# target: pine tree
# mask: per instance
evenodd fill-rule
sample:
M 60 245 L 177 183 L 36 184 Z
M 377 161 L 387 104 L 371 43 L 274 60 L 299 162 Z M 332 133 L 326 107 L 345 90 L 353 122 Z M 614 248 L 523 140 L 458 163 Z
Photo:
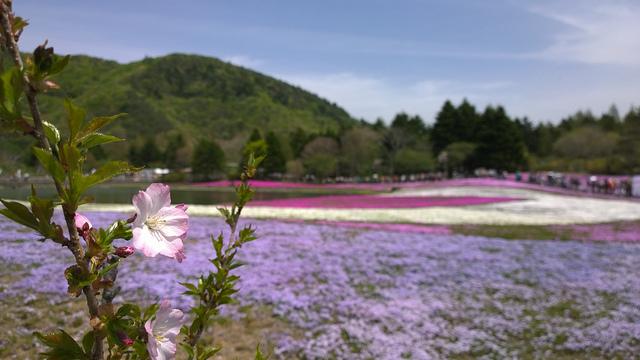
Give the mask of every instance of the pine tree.
M 276 173 L 284 173 L 286 170 L 286 159 L 282 150 L 279 140 L 274 132 L 270 131 L 266 136 L 267 156 L 261 164 L 264 169 L 265 173 L 269 174 Z

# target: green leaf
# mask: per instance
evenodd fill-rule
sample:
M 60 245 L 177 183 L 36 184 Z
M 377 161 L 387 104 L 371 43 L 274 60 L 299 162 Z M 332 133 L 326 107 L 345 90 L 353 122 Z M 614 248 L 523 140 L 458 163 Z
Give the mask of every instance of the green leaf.
M 43 164 L 45 168 L 48 172 L 58 184 L 62 184 L 66 177 L 65 171 L 60 163 L 51 152 L 37 147 L 31 147 L 32 151 L 38 160 Z
M 84 336 L 82 341 L 83 345 L 83 348 L 86 353 L 91 353 L 95 340 L 94 332 L 95 331 L 91 330 Z
M 4 205 L 6 209 L 0 209 L 0 213 L 12 220 L 22 225 L 26 226 L 35 230 L 39 230 L 39 224 L 37 219 L 26 206 L 18 202 L 10 201 L 6 201 L 0 198 L 0 202 Z
M 40 225 L 47 224 L 51 221 L 51 217 L 53 217 L 53 209 L 55 206 L 52 199 L 43 199 L 39 198 L 36 194 L 36 189 L 31 184 L 31 194 L 27 198 L 31 204 L 31 211 L 40 222 Z
M 193 347 L 187 344 L 181 343 L 180 344 L 185 350 L 189 355 L 190 358 L 194 358 L 194 356 L 195 356 Z
M 219 352 L 222 348 L 221 346 L 213 348 L 204 348 L 200 346 L 197 346 L 198 353 L 197 360 L 204 360 L 208 359 L 212 356 Z
M 113 136 L 98 133 L 94 133 L 89 135 L 82 140 L 81 145 L 84 148 L 91 148 L 91 147 L 108 143 L 121 141 L 123 140 Z
M 56 146 L 57 148 L 57 144 L 61 141 L 61 136 L 59 130 L 52 124 L 48 122 L 44 121 L 43 122 L 44 128 L 46 135 L 52 144 Z
M 86 114 L 84 109 L 74 106 L 69 98 L 66 98 L 64 103 L 67 114 L 68 120 L 69 142 L 70 144 L 75 145 L 76 143 L 75 139 L 82 128 L 86 117 Z
M 188 283 L 178 283 L 184 286 L 190 290 L 194 292 L 198 293 L 198 290 L 196 286 L 192 284 Z
M 118 117 L 125 114 L 119 114 L 109 117 L 102 117 L 96 118 L 92 120 L 85 126 L 82 129 L 74 140 L 75 142 L 79 142 L 83 140 L 89 136 L 93 134 L 101 128 L 106 125 L 113 120 Z
M 3 117 L 9 120 L 15 120 L 20 118 L 21 114 L 19 102 L 23 89 L 23 84 L 20 72 L 18 67 L 14 67 L 1 75 L 0 94 L 0 100 L 3 110 Z
M 241 243 L 245 243 L 258 239 L 258 237 L 256 236 L 251 236 L 254 234 L 255 230 L 250 227 L 250 226 L 246 227 L 239 232 L 239 238 L 241 242 Z
M 88 270 L 84 269 L 77 265 L 73 265 L 65 269 L 64 274 L 69 286 L 67 292 L 69 296 L 73 296 L 78 297 L 82 292 L 82 288 L 90 284 L 97 279 L 97 276 L 89 273 Z
M 267 360 L 270 356 L 270 354 L 267 354 L 266 357 L 261 353 L 260 348 L 260 344 L 258 344 L 256 349 L 256 353 L 255 360 Z
M 231 215 L 230 211 L 228 209 L 224 208 L 217 208 L 217 209 L 225 218 L 229 218 Z
M 82 193 L 83 192 L 92 187 L 116 176 L 123 174 L 139 171 L 142 168 L 137 168 L 131 166 L 125 162 L 121 161 L 113 161 L 104 165 L 92 174 L 83 179 Z
M 91 356 L 83 351 L 83 350 L 69 334 L 62 330 L 58 330 L 55 332 L 43 334 L 38 332 L 33 332 L 34 336 L 44 344 L 50 348 L 50 350 L 40 354 L 45 356 L 44 359 L 51 360 L 90 360 Z
M 161 306 L 156 303 L 151 305 L 146 309 L 145 310 L 143 316 L 143 320 L 145 321 L 152 317 L 152 315 L 154 315 L 160 307 Z
M 67 206 L 66 210 L 70 212 L 75 212 L 79 200 L 83 193 L 82 184 L 83 179 L 81 173 L 83 158 L 76 146 L 72 146 L 66 143 L 62 143 L 60 149 L 59 157 L 64 166 L 66 165 L 69 181 L 69 189 L 68 194 L 65 194 L 64 200 Z
M 107 267 L 103 269 L 99 272 L 98 277 L 101 277 L 105 274 L 110 270 L 119 264 L 122 260 L 122 258 L 119 259 L 119 260 L 114 263 L 111 264 Z
M 60 59 L 56 59 L 53 63 L 48 71 L 49 76 L 50 75 L 54 75 L 60 73 L 68 64 L 70 60 L 70 55 L 67 55 Z M 57 55 L 56 58 L 58 58 Z
M 118 310 L 116 314 L 116 316 L 121 317 L 127 316 L 128 314 L 134 310 L 134 305 L 130 304 L 123 304 Z

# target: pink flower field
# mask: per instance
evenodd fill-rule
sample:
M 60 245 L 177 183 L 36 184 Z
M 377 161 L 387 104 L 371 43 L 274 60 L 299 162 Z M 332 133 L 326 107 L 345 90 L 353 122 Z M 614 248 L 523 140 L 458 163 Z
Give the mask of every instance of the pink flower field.
M 446 197 L 442 196 L 432 197 L 417 196 L 413 197 L 403 197 L 368 195 L 352 195 L 350 196 L 333 196 L 306 198 L 288 199 L 280 199 L 265 201 L 260 201 L 252 202 L 251 206 L 291 207 L 294 208 L 315 208 L 340 209 L 392 208 L 430 207 L 439 206 L 460 206 L 484 204 L 507 201 L 522 200 L 515 198 L 467 197 Z

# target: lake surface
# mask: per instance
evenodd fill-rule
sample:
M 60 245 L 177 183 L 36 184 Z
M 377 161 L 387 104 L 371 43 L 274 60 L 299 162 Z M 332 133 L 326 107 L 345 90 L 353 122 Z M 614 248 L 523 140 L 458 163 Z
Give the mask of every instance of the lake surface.
M 200 187 L 185 185 L 171 185 L 171 196 L 173 204 L 183 203 L 197 205 L 232 204 L 235 200 L 235 193 L 233 187 Z M 86 191 L 85 196 L 92 195 L 95 199 L 94 203 L 100 203 L 131 204 L 132 198 L 138 191 L 147 189 L 148 183 L 129 183 L 125 184 L 103 184 Z M 295 188 L 290 189 L 280 188 L 258 188 L 252 199 L 259 201 L 263 201 L 275 199 L 285 199 L 334 195 L 344 195 L 360 193 L 350 189 L 329 189 Z M 0 199 L 26 200 L 31 193 L 31 189 L 27 184 L 14 187 L 8 187 L 0 188 Z M 51 185 L 35 184 L 37 195 L 42 198 L 49 198 L 56 194 L 55 186 Z

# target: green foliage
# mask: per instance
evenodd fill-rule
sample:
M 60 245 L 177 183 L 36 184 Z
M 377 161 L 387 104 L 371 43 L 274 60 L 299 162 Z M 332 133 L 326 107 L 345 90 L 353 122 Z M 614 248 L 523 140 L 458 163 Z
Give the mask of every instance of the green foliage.
M 433 171 L 436 169 L 436 162 L 431 152 L 427 151 L 421 151 L 408 148 L 404 148 L 398 153 L 395 166 L 395 170 L 396 174 L 410 174 L 425 173 Z
M 345 125 L 356 123 L 344 110 L 308 92 L 261 74 L 223 62 L 218 59 L 192 55 L 173 54 L 168 56 L 122 65 L 109 61 L 82 56 L 71 57 L 69 70 L 56 75 L 56 80 L 60 85 L 61 89 L 41 95 L 42 108 L 54 119 L 60 118 L 61 110 L 54 99 L 73 97 L 76 102 L 84 104 L 88 116 L 107 113 L 128 113 L 127 117 L 118 122 L 127 131 L 126 138 L 133 139 L 138 135 L 153 136 L 177 129 L 186 137 L 220 139 L 248 133 L 254 128 L 269 129 L 275 132 L 285 132 L 292 128 L 300 127 L 306 131 L 319 131 L 327 127 L 338 129 Z
M 311 174 L 314 174 L 319 180 L 329 176 L 335 175 L 335 170 L 338 163 L 336 157 L 330 153 L 326 152 L 318 152 L 310 156 L 303 161 L 304 166 L 306 171 Z
M 405 113 L 398 113 L 395 117 L 391 124 L 391 128 L 396 129 L 401 129 L 407 139 L 407 146 L 416 147 L 422 142 L 426 140 L 427 133 L 427 129 L 421 118 L 417 115 L 411 117 Z
M 255 158 L 253 154 L 249 154 L 247 164 L 241 178 L 241 183 L 236 188 L 236 200 L 231 209 L 225 208 L 218 209 L 224 217 L 231 230 L 229 240 L 225 239 L 222 233 L 217 237 L 212 237 L 212 242 L 215 252 L 215 258 L 208 259 L 214 267 L 214 271 L 201 275 L 195 284 L 187 283 L 181 283 L 187 290 L 182 294 L 195 296 L 197 306 L 191 307 L 195 316 L 190 325 L 184 325 L 180 332 L 186 336 L 186 343 L 180 345 L 189 353 L 189 359 L 207 359 L 214 355 L 221 349 L 220 347 L 206 348 L 200 347 L 197 343 L 206 325 L 218 312 L 221 305 L 236 303 L 232 296 L 238 291 L 236 287 L 239 277 L 231 274 L 232 270 L 244 265 L 235 259 L 238 249 L 244 244 L 256 239 L 255 231 L 250 224 L 236 233 L 236 228 L 243 208 L 256 192 L 250 188 L 249 180 L 255 176 L 258 166 L 264 157 Z M 262 354 L 258 350 L 256 356 L 262 358 Z
M 511 121 L 502 107 L 495 108 L 487 107 L 481 118 L 477 138 L 478 145 L 474 155 L 474 163 L 476 167 L 482 167 L 501 170 L 514 171 L 523 166 L 525 161 L 524 154 L 525 146 L 518 127 L 513 121 Z
M 38 332 L 34 332 L 34 336 L 40 340 L 44 344 L 49 347 L 48 351 L 41 353 L 44 359 L 49 360 L 90 360 L 91 358 L 90 354 L 86 353 L 69 334 L 62 330 L 59 330 L 55 332 L 43 334 Z
M 462 172 L 470 168 L 468 161 L 472 155 L 475 151 L 477 145 L 472 143 L 466 142 L 455 142 L 448 145 L 444 150 L 447 154 L 447 158 L 448 166 L 449 170 Z
M 191 165 L 194 178 L 200 180 L 208 180 L 216 178 L 221 173 L 224 171 L 225 161 L 225 155 L 222 149 L 216 142 L 201 138 L 193 153 L 192 161 Z
M 262 163 L 265 173 L 269 174 L 274 173 L 284 173 L 286 170 L 286 159 L 281 146 L 278 138 L 275 133 L 271 131 L 267 135 L 265 139 L 267 156 Z
M 305 146 L 310 140 L 306 133 L 302 128 L 298 127 L 294 132 L 289 135 L 289 140 L 291 148 L 295 157 L 299 157 L 301 153 Z

